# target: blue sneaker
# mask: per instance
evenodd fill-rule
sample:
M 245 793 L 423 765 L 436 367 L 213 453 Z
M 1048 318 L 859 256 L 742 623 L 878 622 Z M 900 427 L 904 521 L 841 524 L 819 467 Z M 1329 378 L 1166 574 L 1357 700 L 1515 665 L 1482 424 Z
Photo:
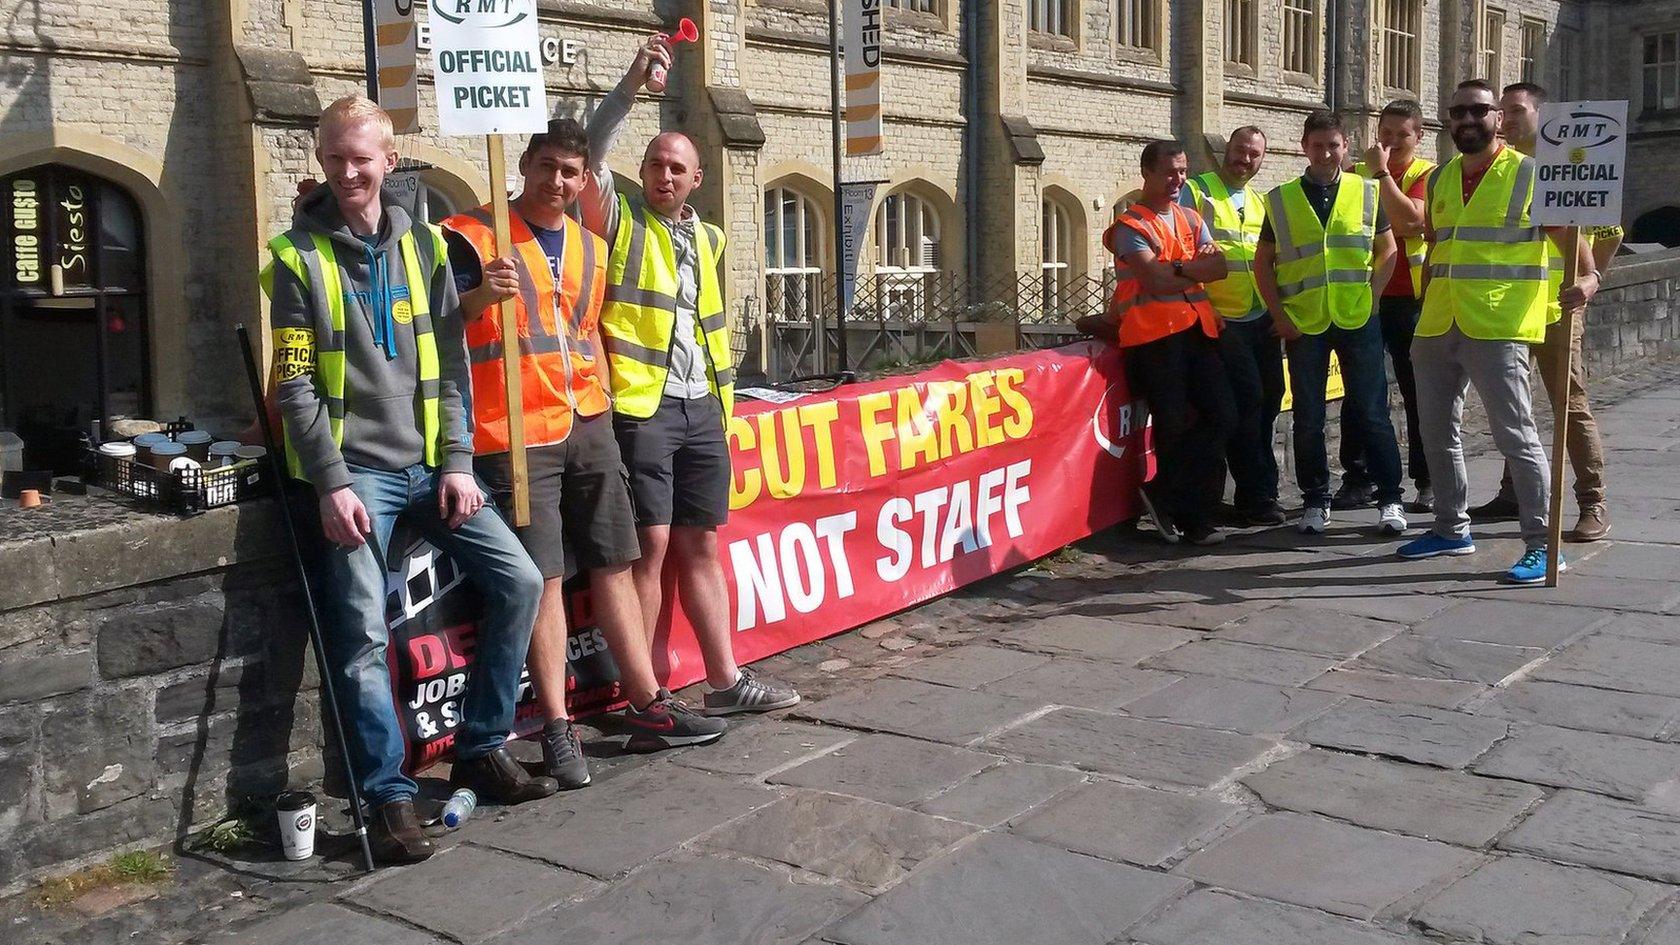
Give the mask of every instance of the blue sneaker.
M 1432 531 L 1419 538 L 1400 546 L 1397 550 L 1398 557 L 1408 559 L 1421 559 L 1439 556 L 1457 556 L 1473 554 L 1476 549 L 1472 538 L 1468 536 L 1460 538 L 1445 538 Z
M 1527 551 L 1506 573 L 1503 579 L 1505 583 L 1524 585 L 1543 584 L 1547 576 L 1548 556 L 1545 548 L 1534 548 Z M 1567 564 L 1560 553 L 1558 568 L 1560 574 L 1567 570 Z

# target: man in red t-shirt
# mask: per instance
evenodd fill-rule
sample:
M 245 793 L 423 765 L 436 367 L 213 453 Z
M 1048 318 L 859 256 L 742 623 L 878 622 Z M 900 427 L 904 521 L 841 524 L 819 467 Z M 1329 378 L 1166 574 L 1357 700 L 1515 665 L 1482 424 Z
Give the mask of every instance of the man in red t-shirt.
M 1354 171 L 1379 180 L 1379 200 L 1402 250 L 1396 253 L 1393 274 L 1383 291 L 1377 308 L 1384 342 L 1403 401 L 1406 418 L 1407 470 L 1416 488 L 1413 510 L 1428 511 L 1433 507 L 1433 492 L 1418 426 L 1416 388 L 1410 350 L 1414 332 L 1421 313 L 1421 273 L 1414 272 L 1424 250 L 1422 239 L 1428 177 L 1436 165 L 1416 156 L 1423 129 L 1423 111 L 1414 100 L 1396 100 L 1380 112 L 1376 144 L 1369 148 Z M 1342 412 L 1340 458 L 1344 472 L 1341 486 L 1332 499 L 1332 508 L 1358 508 L 1375 504 L 1375 486 L 1366 466 L 1366 446 Z

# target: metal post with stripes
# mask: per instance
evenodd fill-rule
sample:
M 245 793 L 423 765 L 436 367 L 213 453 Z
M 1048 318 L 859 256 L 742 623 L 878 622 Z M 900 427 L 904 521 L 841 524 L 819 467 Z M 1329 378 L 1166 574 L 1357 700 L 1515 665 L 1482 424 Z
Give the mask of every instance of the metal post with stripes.
M 842 178 L 844 141 L 841 116 L 839 0 L 828 0 L 831 62 L 831 107 L 833 227 L 835 274 L 836 371 L 847 370 L 846 315 L 845 311 L 846 259 L 843 250 L 845 239 L 843 213 Z M 827 373 L 826 330 L 820 315 L 815 338 L 816 368 L 818 373 Z

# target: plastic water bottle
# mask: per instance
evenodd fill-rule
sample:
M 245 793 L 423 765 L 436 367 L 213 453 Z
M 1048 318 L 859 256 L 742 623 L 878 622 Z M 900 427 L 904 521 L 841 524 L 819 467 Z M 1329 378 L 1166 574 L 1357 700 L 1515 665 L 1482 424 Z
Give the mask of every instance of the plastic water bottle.
M 449 829 L 455 829 L 468 819 L 476 808 L 477 800 L 476 794 L 472 790 L 465 788 L 456 789 L 445 804 L 441 818 L 442 823 Z

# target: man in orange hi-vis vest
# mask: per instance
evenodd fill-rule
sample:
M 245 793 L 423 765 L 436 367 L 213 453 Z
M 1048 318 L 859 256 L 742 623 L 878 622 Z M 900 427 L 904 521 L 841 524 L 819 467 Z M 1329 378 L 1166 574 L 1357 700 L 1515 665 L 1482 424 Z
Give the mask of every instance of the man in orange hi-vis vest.
M 602 728 L 622 730 L 632 751 L 713 742 L 726 730 L 727 723 L 692 712 L 658 687 L 630 566 L 641 556 L 632 500 L 612 422 L 609 385 L 599 326 L 609 252 L 605 243 L 567 214 L 588 181 L 588 141 L 581 124 L 560 118 L 530 140 L 519 162 L 524 187 L 509 206 L 513 256 L 498 258 L 490 208 L 480 207 L 444 221 L 465 318 L 473 389 L 475 468 L 506 513 L 512 508 L 512 483 L 501 327 L 493 306 L 510 298 L 517 309 L 524 432 L 531 488 L 531 523 L 516 532 L 545 579 L 527 663 L 547 722 L 542 737 L 545 770 L 567 789 L 588 785 L 591 777 L 566 705 L 567 622 L 563 587 L 569 563 L 589 573 L 592 606 L 619 671 L 629 708 L 603 721 Z
M 1210 546 L 1223 538 L 1211 522 L 1221 498 L 1225 477 L 1224 450 L 1235 423 L 1234 400 L 1217 343 L 1221 325 L 1202 284 L 1225 278 L 1228 264 L 1199 213 L 1176 202 L 1189 173 L 1185 149 L 1171 141 L 1156 141 L 1143 148 L 1141 163 L 1143 185 L 1138 201 L 1126 209 L 1104 234 L 1104 243 L 1116 256 L 1117 286 L 1106 317 L 1108 327 L 1081 325 L 1112 336 L 1124 350 L 1127 379 L 1149 408 L 1157 470 L 1154 478 L 1142 487 L 1143 503 L 1164 539 Z

